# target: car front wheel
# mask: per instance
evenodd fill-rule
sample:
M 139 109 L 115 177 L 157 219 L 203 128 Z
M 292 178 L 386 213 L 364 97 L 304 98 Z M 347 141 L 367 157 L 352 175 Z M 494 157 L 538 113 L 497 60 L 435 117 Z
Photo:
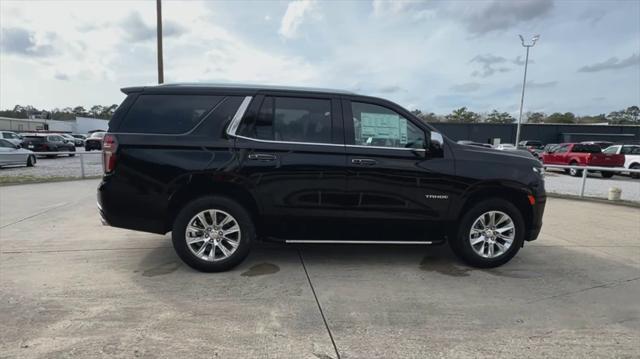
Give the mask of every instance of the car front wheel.
M 483 201 L 475 205 L 464 214 L 459 224 L 457 235 L 448 242 L 455 254 L 468 264 L 476 267 L 487 268 L 500 266 L 513 258 L 522 246 L 525 238 L 525 229 L 524 220 L 519 210 L 508 201 L 500 199 L 493 199 Z
M 26 165 L 29 167 L 33 167 L 35 165 L 36 161 L 36 157 L 33 155 L 29 155 L 27 161 Z
M 177 253 L 184 262 L 193 268 L 205 272 L 216 272 L 228 270 L 239 264 L 248 255 L 251 243 L 255 237 L 255 230 L 251 217 L 244 207 L 229 198 L 218 196 L 208 196 L 190 202 L 179 212 L 173 225 L 172 238 L 173 245 Z

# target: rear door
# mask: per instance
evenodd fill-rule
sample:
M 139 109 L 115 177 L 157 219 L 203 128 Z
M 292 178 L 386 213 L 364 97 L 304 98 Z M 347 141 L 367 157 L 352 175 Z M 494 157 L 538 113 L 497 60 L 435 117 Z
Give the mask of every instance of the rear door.
M 349 234 L 355 240 L 393 241 L 418 240 L 427 241 L 440 236 L 433 231 L 439 230 L 445 218 L 454 190 L 454 161 L 447 149 L 442 147 L 443 143 L 430 140 L 431 132 L 426 126 L 420 124 L 402 109 L 389 103 L 357 98 L 344 100 L 345 137 L 348 169 L 347 192 L 349 199 L 347 215 L 352 224 Z M 434 147 L 427 151 L 426 143 L 431 143 Z
M 345 151 L 343 139 L 339 98 L 331 95 L 262 92 L 256 96 L 235 134 L 241 175 L 247 179 L 257 194 L 263 211 L 263 224 L 271 234 L 283 239 L 314 239 L 335 240 L 339 234 L 335 225 L 343 215 L 344 199 L 346 184 Z

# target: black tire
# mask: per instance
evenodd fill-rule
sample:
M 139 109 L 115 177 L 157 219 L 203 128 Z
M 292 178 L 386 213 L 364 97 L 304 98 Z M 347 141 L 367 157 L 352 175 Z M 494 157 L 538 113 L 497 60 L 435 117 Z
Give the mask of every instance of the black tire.
M 610 178 L 614 176 L 614 172 L 606 171 L 602 171 L 601 174 L 603 178 Z
M 636 170 L 640 170 L 640 164 L 634 163 L 628 168 Z M 640 173 L 631 173 L 630 176 L 635 179 L 639 179 L 640 177 Z
M 249 252 L 251 246 L 251 242 L 255 239 L 255 228 L 251 216 L 245 208 L 233 200 L 226 197 L 218 196 L 208 196 L 194 200 L 183 207 L 178 214 L 174 222 L 172 232 L 172 240 L 174 248 L 178 255 L 186 264 L 195 269 L 204 272 L 217 272 L 229 270 L 237 265 L 245 259 Z M 217 209 L 228 213 L 237 221 L 240 228 L 241 235 L 237 249 L 228 257 L 215 262 L 207 261 L 197 257 L 189 248 L 185 238 L 185 233 L 187 226 L 193 217 L 197 214 L 208 209 Z
M 482 268 L 490 268 L 499 266 L 505 264 L 515 256 L 524 243 L 525 233 L 525 225 L 523 217 L 518 208 L 508 201 L 501 199 L 488 199 L 476 204 L 463 215 L 454 237 L 449 239 L 449 244 L 452 250 L 458 257 L 471 266 Z M 509 248 L 500 256 L 493 258 L 484 258 L 474 251 L 469 240 L 469 233 L 474 222 L 483 214 L 490 211 L 500 211 L 505 213 L 512 219 L 515 229 L 515 233 L 513 242 Z
M 36 157 L 33 155 L 29 155 L 26 163 L 27 167 L 33 167 L 35 165 L 36 161 Z
M 582 176 L 582 170 L 574 169 L 573 168 L 568 170 L 570 176 L 578 177 Z M 568 165 L 572 166 L 576 166 L 579 164 L 576 162 L 572 162 Z

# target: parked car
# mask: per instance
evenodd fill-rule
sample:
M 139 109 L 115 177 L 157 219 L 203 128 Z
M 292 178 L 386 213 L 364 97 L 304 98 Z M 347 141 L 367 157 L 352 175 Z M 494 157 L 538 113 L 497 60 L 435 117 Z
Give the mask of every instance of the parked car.
M 84 143 L 84 141 L 75 137 L 70 134 L 65 133 L 63 134 L 58 134 L 61 136 L 69 142 L 74 144 L 75 147 L 78 147 L 83 145 Z
M 458 144 L 472 146 L 488 148 L 492 148 L 494 147 L 490 144 L 486 143 L 480 143 L 472 141 L 462 140 L 457 141 Z
M 23 147 L 35 152 L 75 152 L 75 145 L 62 137 L 63 136 L 52 134 L 45 135 L 28 135 L 23 138 Z M 47 155 L 45 156 L 50 158 L 58 156 L 54 154 Z M 74 154 L 69 154 L 70 158 L 76 155 Z
M 85 150 L 87 151 L 96 150 L 100 150 L 102 149 L 102 145 L 103 137 L 105 136 L 105 132 L 99 131 L 101 132 L 95 132 L 90 135 L 85 141 Z
M 624 155 L 602 153 L 600 146 L 593 144 L 571 143 L 558 144 L 551 152 L 545 152 L 543 155 L 543 163 L 546 164 L 581 166 L 614 167 L 622 167 L 624 164 Z M 583 171 L 573 168 L 564 171 L 573 176 L 581 176 Z M 606 178 L 612 177 L 615 172 L 607 171 L 602 171 L 601 175 Z
M 604 149 L 609 147 L 614 144 L 612 143 L 614 142 L 604 141 L 583 141 L 582 144 L 587 144 L 596 145 L 602 149 Z
M 104 223 L 112 226 L 162 234 L 171 231 L 174 248 L 187 264 L 201 271 L 221 271 L 235 266 L 246 257 L 253 241 L 263 238 L 291 243 L 380 243 L 421 244 L 440 243 L 447 240 L 455 253 L 470 264 L 479 267 L 493 267 L 508 262 L 526 242 L 536 239 L 540 230 L 546 198 L 541 163 L 516 151 L 505 152 L 456 144 L 400 106 L 383 99 L 330 90 L 240 86 L 226 87 L 203 85 L 162 85 L 122 89 L 127 97 L 114 114 L 103 140 L 104 175 L 98 189 L 98 207 Z
M 608 154 L 620 154 L 624 155 L 625 160 L 624 167 L 628 169 L 633 169 L 640 170 L 640 145 L 613 145 L 603 150 L 603 153 Z M 640 173 L 631 173 L 631 178 L 640 178 Z
M 543 151 L 544 146 L 542 142 L 541 141 L 533 140 L 523 140 L 525 141 L 520 141 L 518 144 L 518 148 L 521 148 L 528 151 L 535 157 L 541 160 L 541 156 Z
M 507 150 L 509 151 L 518 149 L 513 144 L 505 143 L 500 143 L 502 144 L 495 145 L 494 148 L 500 150 Z
M 31 167 L 35 165 L 36 161 L 36 156 L 30 151 L 21 147 L 21 146 L 8 141 L 4 139 L 0 139 L 0 166 L 13 165 L 25 165 Z
M 22 141 L 22 136 L 12 131 L 0 131 L 0 138 L 5 140 L 15 145 L 21 145 Z

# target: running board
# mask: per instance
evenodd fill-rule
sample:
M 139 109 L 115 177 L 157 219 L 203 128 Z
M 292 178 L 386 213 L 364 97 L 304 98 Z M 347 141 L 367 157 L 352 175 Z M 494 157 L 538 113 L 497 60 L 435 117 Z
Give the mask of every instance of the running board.
M 430 241 L 364 241 L 342 240 L 286 240 L 285 243 L 301 243 L 324 244 L 391 244 L 414 245 L 429 245 L 434 243 Z

